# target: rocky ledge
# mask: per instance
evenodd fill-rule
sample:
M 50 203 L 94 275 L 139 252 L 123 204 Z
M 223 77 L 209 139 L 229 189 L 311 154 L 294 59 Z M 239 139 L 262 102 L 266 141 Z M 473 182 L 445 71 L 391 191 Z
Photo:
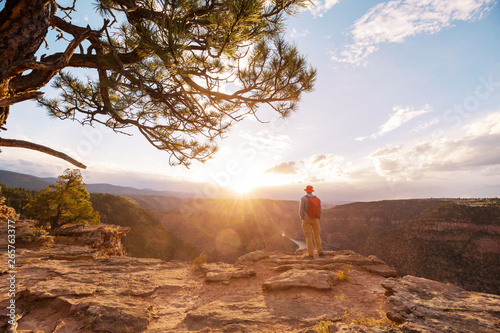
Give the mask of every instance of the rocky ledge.
M 220 263 L 204 263 L 170 262 L 154 259 L 97 254 L 95 242 L 84 245 L 54 244 L 52 248 L 39 249 L 19 249 L 16 253 L 15 313 L 16 325 L 10 327 L 6 310 L 0 312 L 1 329 L 19 333 L 67 332 L 308 332 L 466 332 L 498 332 L 500 328 L 500 296 L 465 291 L 454 286 L 411 276 L 396 278 L 396 271 L 374 256 L 366 257 L 351 251 L 328 251 L 325 256 L 308 259 L 303 252 L 274 252 L 258 251 L 242 256 L 234 264 Z M 11 301 L 7 286 L 3 285 L 0 295 L 0 308 L 7 309 Z M 63 256 L 64 246 L 75 254 Z M 10 277 L 4 269 L 2 280 Z M 1 260 L 6 263 L 8 258 L 4 255 Z

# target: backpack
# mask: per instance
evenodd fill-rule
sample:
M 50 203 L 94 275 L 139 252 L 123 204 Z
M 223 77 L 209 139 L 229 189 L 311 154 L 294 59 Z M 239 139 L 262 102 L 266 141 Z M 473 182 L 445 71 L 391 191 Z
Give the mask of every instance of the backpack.
M 320 218 L 321 212 L 321 202 L 319 198 L 317 197 L 313 197 L 305 196 L 307 197 L 309 202 L 307 211 L 307 215 L 311 218 Z

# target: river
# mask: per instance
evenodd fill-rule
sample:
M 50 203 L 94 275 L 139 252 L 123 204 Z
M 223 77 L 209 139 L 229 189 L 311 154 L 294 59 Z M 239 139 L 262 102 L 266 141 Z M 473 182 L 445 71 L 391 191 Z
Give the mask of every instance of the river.
M 305 240 L 306 239 L 302 240 L 293 239 L 287 236 L 286 236 L 285 232 L 282 232 L 282 236 L 287 238 L 299 246 L 299 249 L 306 249 L 307 247 Z M 339 248 L 337 245 L 329 244 L 325 244 L 323 241 L 322 244 L 323 250 L 327 251 L 332 250 L 339 250 Z
M 285 232 L 282 232 L 282 236 L 287 238 L 289 239 L 293 242 L 299 246 L 299 249 L 305 249 L 307 248 L 305 240 L 304 241 L 300 240 L 293 239 L 287 236 L 286 236 Z
M 291 238 L 287 237 L 288 238 L 292 241 L 299 246 L 299 249 L 305 249 L 307 248 L 306 243 L 305 241 L 296 240 Z

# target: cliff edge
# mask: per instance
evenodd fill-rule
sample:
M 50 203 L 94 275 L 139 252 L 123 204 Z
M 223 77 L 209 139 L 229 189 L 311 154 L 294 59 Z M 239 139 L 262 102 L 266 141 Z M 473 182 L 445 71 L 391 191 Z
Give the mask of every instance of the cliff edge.
M 212 263 L 166 262 L 158 259 L 124 257 L 115 243 L 128 232 L 124 228 L 109 226 L 67 230 L 70 235 L 55 237 L 54 243 L 40 247 L 15 247 L 15 283 L 3 283 L 0 294 L 0 331 L 27 333 L 32 332 L 237 332 L 404 332 L 498 332 L 500 328 L 500 296 L 466 291 L 455 286 L 412 276 L 396 277 L 396 271 L 375 256 L 363 256 L 352 251 L 328 251 L 325 256 L 307 260 L 303 252 L 277 252 L 255 251 L 240 257 L 234 264 Z M 0 229 L 2 253 L 0 269 L 3 281 L 11 277 L 7 252 L 7 222 L 2 222 Z M 7 324 L 11 318 L 8 307 L 15 303 L 14 326 Z M 9 292 L 14 284 L 15 296 Z

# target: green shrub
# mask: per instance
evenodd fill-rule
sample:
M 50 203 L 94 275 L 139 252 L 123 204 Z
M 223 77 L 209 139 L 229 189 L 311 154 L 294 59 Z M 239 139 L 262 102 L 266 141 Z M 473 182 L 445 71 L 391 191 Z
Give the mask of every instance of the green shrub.
M 350 271 L 350 270 L 349 266 L 344 266 L 340 269 L 342 270 L 337 271 L 335 278 L 336 281 L 340 282 L 349 281 Z
M 330 321 L 320 321 L 315 324 L 314 329 L 315 329 L 317 333 L 331 333 L 329 326 L 329 325 L 333 323 Z
M 199 256 L 194 259 L 194 262 L 193 262 L 196 269 L 199 269 L 201 264 L 206 263 L 207 261 L 207 256 L 202 252 Z
M 46 230 L 29 226 L 21 226 L 16 229 L 16 244 L 34 245 L 43 246 L 51 246 L 54 242 L 54 236 L 49 235 L 49 234 Z
M 395 327 L 393 322 L 387 318 L 386 313 L 383 309 L 383 302 L 379 303 L 379 308 L 371 314 L 364 313 L 363 311 L 351 307 L 349 300 L 346 299 L 344 293 L 339 296 L 335 296 L 335 299 L 338 304 L 339 308 L 343 311 L 342 322 L 348 325 L 353 323 L 357 325 L 368 327 Z

